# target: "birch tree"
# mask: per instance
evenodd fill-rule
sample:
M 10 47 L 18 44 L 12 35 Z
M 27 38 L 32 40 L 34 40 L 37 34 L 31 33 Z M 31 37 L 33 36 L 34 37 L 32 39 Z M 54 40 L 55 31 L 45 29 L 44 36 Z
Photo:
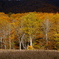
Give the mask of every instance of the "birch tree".
M 46 21 L 45 19 L 43 23 L 42 21 L 42 25 L 43 31 L 45 35 L 46 41 L 47 46 L 48 45 L 48 41 L 49 39 L 48 34 L 50 30 L 51 23 L 50 23 L 49 19 L 46 19 Z M 48 49 L 48 48 L 47 47 L 47 49 Z
M 31 45 L 33 48 L 33 44 L 31 43 L 33 43 L 33 39 L 34 39 L 36 34 L 38 31 L 39 25 L 38 27 L 39 23 L 40 20 L 37 19 L 35 15 L 35 13 L 29 13 L 29 14 L 21 18 L 23 21 L 22 20 L 23 28 L 24 33 L 28 35 L 30 42 L 30 47 Z
M 1 42 L 3 38 L 4 40 L 3 41 L 5 49 L 7 48 L 6 45 L 7 41 L 6 43 L 6 39 L 9 33 L 9 25 L 10 25 L 8 21 L 6 20 L 1 20 L 0 18 L 0 28 L 1 38 Z
M 22 29 L 23 28 L 22 21 L 22 20 L 18 20 L 15 25 L 15 23 L 14 22 L 15 26 L 14 27 L 16 34 L 17 37 L 19 42 L 19 48 L 21 51 L 21 45 L 25 34 Z

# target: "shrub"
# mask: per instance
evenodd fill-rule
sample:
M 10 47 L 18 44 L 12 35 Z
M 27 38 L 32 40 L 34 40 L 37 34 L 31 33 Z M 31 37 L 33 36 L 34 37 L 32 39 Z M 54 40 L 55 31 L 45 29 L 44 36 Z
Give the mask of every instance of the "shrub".
M 27 48 L 28 50 L 32 50 L 34 48 L 32 46 L 28 46 Z

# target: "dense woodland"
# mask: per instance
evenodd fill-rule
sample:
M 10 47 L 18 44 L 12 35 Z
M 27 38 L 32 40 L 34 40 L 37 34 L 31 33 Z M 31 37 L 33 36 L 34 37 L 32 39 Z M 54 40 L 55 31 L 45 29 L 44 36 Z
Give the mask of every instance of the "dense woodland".
M 51 50 L 59 50 L 59 13 L 49 13 L 35 12 L 22 13 L 18 13 L 14 14 L 15 13 L 10 13 L 6 14 L 2 12 L 0 12 L 0 49 L 21 49 L 19 50 L 24 49 L 37 49 L 48 50 L 46 49 Z

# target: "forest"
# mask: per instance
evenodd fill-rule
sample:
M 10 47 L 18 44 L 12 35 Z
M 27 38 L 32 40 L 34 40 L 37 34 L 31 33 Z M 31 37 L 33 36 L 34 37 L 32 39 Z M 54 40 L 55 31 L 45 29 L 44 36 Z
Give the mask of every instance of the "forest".
M 7 14 L 3 13 L 5 12 L 0 12 L 0 49 L 16 49 L 23 50 L 21 49 L 28 50 L 33 50 L 31 49 L 36 50 L 36 49 L 43 50 L 59 50 L 59 13 L 47 13 L 43 12 L 45 13 L 39 12 L 34 12 L 20 13 L 11 13 L 11 12 Z

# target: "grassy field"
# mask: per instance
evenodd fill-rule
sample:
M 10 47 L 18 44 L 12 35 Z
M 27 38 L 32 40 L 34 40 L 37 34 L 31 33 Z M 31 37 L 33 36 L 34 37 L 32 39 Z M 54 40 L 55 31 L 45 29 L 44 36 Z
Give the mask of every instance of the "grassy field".
M 0 59 L 59 59 L 59 51 L 54 50 L 56 51 L 52 50 L 38 50 L 32 51 L 26 50 L 28 51 L 22 50 L 23 51 L 15 50 L 0 50 Z

